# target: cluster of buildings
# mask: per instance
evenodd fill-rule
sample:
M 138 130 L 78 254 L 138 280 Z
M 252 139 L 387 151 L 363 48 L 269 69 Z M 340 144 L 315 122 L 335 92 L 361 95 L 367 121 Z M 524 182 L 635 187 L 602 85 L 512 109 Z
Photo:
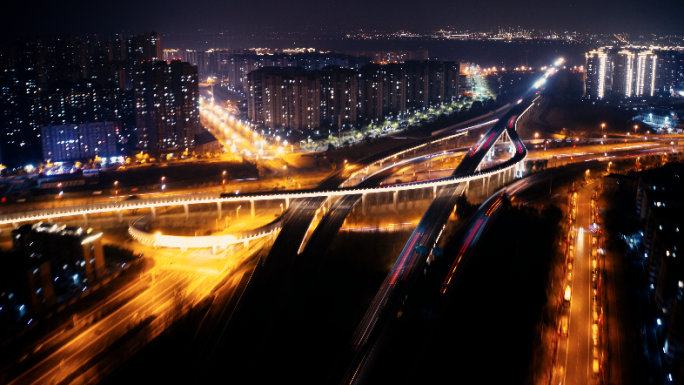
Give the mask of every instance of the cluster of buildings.
M 607 46 L 586 53 L 585 80 L 585 98 L 594 100 L 639 98 L 668 95 L 681 89 L 684 84 L 684 49 L 678 47 L 634 46 L 617 47 Z
M 107 273 L 101 237 L 103 233 L 94 233 L 91 229 L 46 223 L 37 223 L 22 226 L 12 231 L 12 261 L 6 261 L 2 274 L 0 306 L 8 310 L 12 309 L 18 312 L 20 316 L 29 311 L 35 314 L 80 294 L 103 278 Z
M 299 67 L 309 70 L 319 70 L 327 66 L 333 65 L 348 68 L 358 68 L 372 61 L 368 56 L 355 56 L 346 54 L 318 52 L 312 49 L 292 50 L 284 50 L 256 48 L 231 50 L 225 49 L 212 49 L 203 51 L 184 49 L 165 49 L 163 53 L 165 61 L 180 60 L 197 66 L 200 80 L 205 81 L 210 78 L 215 78 L 234 89 L 242 92 L 247 88 L 247 74 L 258 69 L 266 67 Z
M 247 87 L 247 74 L 258 69 L 266 67 L 299 67 L 311 71 L 320 70 L 329 66 L 338 66 L 351 69 L 358 69 L 367 64 L 372 63 L 380 64 L 399 63 L 414 60 L 428 60 L 428 50 L 405 50 L 365 51 L 338 53 L 321 52 L 311 48 L 291 49 L 252 48 L 231 50 L 225 49 L 211 49 L 206 51 L 185 49 L 165 49 L 162 54 L 165 61 L 180 60 L 198 67 L 198 73 L 201 81 L 205 81 L 209 78 L 214 77 L 238 91 L 244 91 Z
M 368 64 L 358 69 L 344 68 L 340 66 L 327 66 L 319 70 L 310 70 L 300 67 L 263 67 L 247 74 L 247 97 L 248 117 L 253 124 L 276 129 L 284 128 L 302 130 L 312 130 L 324 126 L 347 126 L 366 121 L 377 121 L 406 114 L 411 110 L 420 110 L 456 100 L 465 90 L 465 63 L 429 61 L 408 61 L 384 65 Z
M 177 60 L 163 61 L 162 36 L 153 32 L 126 38 L 118 34 L 103 42 L 96 34 L 81 39 L 68 35 L 60 35 L 20 38 L 0 48 L 0 163 L 13 167 L 44 161 L 64 161 L 111 157 L 132 151 L 167 151 L 192 147 L 195 143 L 195 136 L 202 134 L 199 118 L 199 83 L 197 67 Z
M 419 33 L 402 30 L 392 32 L 380 31 L 366 31 L 362 30 L 344 33 L 344 38 L 348 39 L 361 40 L 416 39 L 462 40 L 500 41 L 544 40 L 571 43 L 587 42 L 592 43 L 599 41 L 606 42 L 621 41 L 622 35 L 607 34 L 585 33 L 577 31 L 563 31 L 544 29 L 527 28 L 520 26 L 499 27 L 488 31 L 481 31 L 461 30 L 451 25 L 437 31 Z
M 606 188 L 619 188 L 629 192 L 636 198 L 636 213 L 640 222 L 645 224 L 641 233 L 642 237 L 641 251 L 645 259 L 652 300 L 656 308 L 658 340 L 664 356 L 669 366 L 680 369 L 679 379 L 684 373 L 684 319 L 684 183 L 676 175 L 682 172 L 681 163 L 669 163 L 662 167 L 645 171 L 638 175 L 612 175 L 606 178 Z

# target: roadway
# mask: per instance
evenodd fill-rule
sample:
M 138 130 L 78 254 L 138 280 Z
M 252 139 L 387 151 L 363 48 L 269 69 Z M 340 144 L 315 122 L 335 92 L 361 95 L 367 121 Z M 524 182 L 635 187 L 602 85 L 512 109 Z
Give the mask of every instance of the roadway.
M 295 327 L 292 323 L 302 306 L 306 306 L 311 289 L 317 278 L 317 273 L 324 261 L 323 257 L 342 225 L 349 212 L 361 198 L 360 194 L 343 196 L 333 204 L 329 213 L 323 217 L 300 255 L 301 245 L 325 198 L 316 198 L 295 201 L 289 212 L 282 230 L 258 273 L 254 276 L 227 326 L 226 331 L 216 343 L 216 348 L 195 383 L 202 383 L 219 377 L 225 366 L 216 366 L 216 362 L 230 362 L 229 367 L 234 369 L 234 378 L 258 382 L 256 378 L 269 377 L 276 371 L 260 372 L 257 367 L 267 362 L 271 366 L 278 366 L 278 362 L 283 360 L 275 351 L 286 353 L 291 335 L 287 332 Z M 394 164 L 369 176 L 359 183 L 360 187 L 375 186 L 398 170 L 413 162 L 421 164 L 430 160 L 425 156 L 418 156 L 405 163 Z M 323 182 L 330 185 L 339 184 L 350 172 L 343 172 L 329 178 Z M 371 157 L 365 160 L 370 163 L 382 158 Z
M 562 383 L 570 385 L 598 383 L 592 376 L 592 340 L 591 323 L 592 304 L 591 283 L 592 257 L 591 259 L 592 234 L 589 229 L 592 222 L 590 205 L 591 193 L 589 189 L 583 188 L 578 191 L 576 222 L 575 226 L 576 232 L 574 252 L 574 261 L 572 271 L 572 279 L 569 284 L 571 288 L 572 297 L 569 307 L 568 339 L 562 339 L 559 345 L 558 363 L 562 367 L 565 377 Z
M 577 164 L 561 169 L 556 169 L 538 173 L 517 181 L 500 190 L 483 202 L 477 210 L 458 231 L 453 238 L 451 251 L 430 264 L 422 266 L 422 273 L 417 276 L 410 289 L 403 292 L 402 301 L 393 306 L 392 313 L 374 347 L 367 355 L 367 362 L 356 375 L 353 383 L 376 383 L 380 380 L 392 383 L 413 383 L 438 378 L 451 378 L 448 367 L 438 372 L 428 372 L 428 367 L 439 351 L 444 351 L 444 336 L 454 332 L 447 322 L 449 312 L 453 313 L 455 309 L 464 309 L 457 313 L 470 318 L 479 316 L 466 310 L 461 302 L 464 297 L 471 297 L 471 289 L 460 284 L 469 276 L 469 266 L 475 258 L 482 257 L 477 255 L 478 242 L 482 240 L 496 219 L 501 207 L 504 191 L 509 198 L 514 199 L 516 195 L 546 180 L 552 176 L 557 177 L 566 173 L 586 169 L 586 164 Z M 508 315 L 502 315 L 501 330 L 491 330 L 493 334 L 505 332 L 505 319 Z M 486 373 L 479 373 L 485 383 Z M 491 352 L 495 355 L 496 347 L 492 345 Z M 402 311 L 402 317 L 396 316 Z
M 408 292 L 426 263 L 425 258 L 437 241 L 459 197 L 469 186 L 465 183 L 443 187 L 422 218 L 380 288 L 348 346 L 341 355 L 328 381 L 334 383 L 353 384 L 362 378 L 366 363 L 372 360 L 377 342 L 382 342 L 382 334 L 387 323 L 398 310 L 401 305 L 401 300 Z M 470 150 L 456 168 L 452 176 L 476 175 L 485 172 L 499 172 L 514 167 L 526 157 L 527 151 L 514 129 L 517 122 L 531 106 L 536 98 L 536 93 L 527 96 L 507 111 L 505 115 L 494 124 Z M 504 134 L 508 136 L 514 144 L 515 152 L 511 159 L 484 171 L 476 171 L 489 152 Z M 417 246 L 427 247 L 427 253 L 421 256 L 417 250 Z
M 213 255 L 205 250 L 190 252 L 180 256 L 176 253 L 163 250 L 158 252 L 156 258 L 157 266 L 140 277 L 140 281 L 127 290 L 135 291 L 132 297 L 100 319 L 93 319 L 101 309 L 95 309 L 79 318 L 86 326 L 66 342 L 54 335 L 49 336 L 38 343 L 41 353 L 17 364 L 6 377 L 13 379 L 7 384 L 37 384 L 71 382 L 88 368 L 102 360 L 110 353 L 110 347 L 117 344 L 121 338 L 131 338 L 130 332 L 136 328 L 145 328 L 150 325 L 163 328 L 164 319 L 177 316 L 178 298 L 184 306 L 198 302 L 210 294 L 214 287 L 232 273 L 243 261 L 261 247 L 262 242 L 255 242 L 250 249 L 245 249 L 229 257 L 228 252 L 217 255 Z M 124 292 L 116 295 L 128 295 Z
M 458 297 L 455 293 L 469 288 L 459 287 L 459 282 L 468 272 L 467 267 L 471 260 L 476 257 L 477 244 L 491 226 L 497 215 L 501 202 L 500 195 L 505 191 L 510 198 L 550 178 L 591 168 L 604 167 L 610 160 L 605 159 L 597 162 L 579 162 L 560 169 L 554 169 L 531 175 L 512 184 L 486 200 L 456 235 L 455 249 L 460 251 L 446 256 L 436 264 L 418 266 L 418 271 L 422 270 L 424 274 L 417 277 L 411 288 L 403 291 L 396 303 L 387 311 L 386 322 L 382 327 L 383 331 L 377 333 L 375 346 L 362 354 L 364 362 L 354 368 L 353 381 L 348 378 L 344 381 L 335 380 L 330 382 L 354 383 L 401 382 L 420 381 L 421 376 L 425 374 L 426 354 L 436 348 L 433 344 L 440 344 L 440 338 L 450 326 L 443 323 L 444 313 L 449 309 L 459 308 Z M 575 336 L 573 341 L 583 341 L 584 355 L 574 351 L 570 354 L 578 364 L 584 363 L 583 369 L 587 369 L 589 352 L 586 348 L 590 329 L 589 309 L 590 268 L 591 258 L 585 258 L 584 265 L 575 268 L 586 270 L 584 275 L 577 276 L 578 288 L 581 284 L 584 288 L 572 297 L 581 296 L 585 306 L 577 305 L 575 311 L 579 313 L 571 323 L 570 335 Z M 434 323 L 426 327 L 423 322 L 418 328 L 415 323 L 403 324 L 397 316 L 401 310 L 406 318 L 407 312 L 419 313 L 423 321 L 428 320 Z M 585 242 L 589 242 L 589 248 L 582 249 L 585 253 L 590 253 L 591 237 L 586 235 Z M 406 377 L 410 367 L 413 377 Z M 643 150 L 634 149 L 629 153 L 636 153 Z M 383 325 L 383 320 L 377 319 L 376 323 Z M 590 217 L 587 213 L 585 220 L 589 221 Z M 396 368 L 407 368 L 397 372 Z
M 53 203 L 53 208 L 44 208 L 44 203 L 40 203 L 38 208 L 31 206 L 21 206 L 20 213 L 0 215 L 0 224 L 4 224 L 29 220 L 39 220 L 46 219 L 45 214 L 57 217 L 59 212 L 63 215 L 75 215 L 149 207 L 146 203 L 155 204 L 167 201 L 194 204 L 206 199 L 206 203 L 215 203 L 218 193 L 204 194 L 205 190 L 198 194 L 196 190 L 184 190 L 165 193 L 157 193 L 149 194 L 142 199 L 112 202 L 112 197 L 100 198 L 88 198 L 81 204 L 74 205 L 61 202 Z M 402 144 L 369 156 L 332 174 L 321 182 L 312 190 L 289 190 L 271 198 L 273 192 L 254 193 L 242 194 L 243 200 L 248 200 L 247 196 L 252 196 L 258 199 L 285 199 L 288 194 L 296 195 L 301 192 L 312 191 L 322 191 L 336 189 L 349 178 L 349 176 L 374 163 L 397 154 L 405 153 L 423 146 L 428 146 L 430 142 L 438 143 L 456 135 L 465 134 L 469 131 L 488 127 L 507 112 L 511 107 L 505 107 L 496 112 L 455 125 L 453 130 L 429 137 Z M 222 187 L 215 190 L 223 190 Z M 242 199 L 240 196 L 234 199 Z

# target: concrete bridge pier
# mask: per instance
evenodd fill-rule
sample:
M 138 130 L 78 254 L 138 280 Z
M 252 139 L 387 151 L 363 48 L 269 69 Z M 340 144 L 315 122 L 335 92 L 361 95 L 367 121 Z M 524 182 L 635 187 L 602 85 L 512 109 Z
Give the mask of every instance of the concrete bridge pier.
M 255 203 L 253 199 L 251 200 L 250 201 L 251 217 L 254 218 L 255 216 Z
M 285 208 L 287 209 L 289 208 L 290 200 L 289 198 L 285 198 Z
M 188 204 L 184 204 L 183 207 L 184 205 L 184 210 L 186 222 L 189 218 L 189 208 Z
M 433 199 L 435 199 L 437 195 L 437 186 L 433 186 Z
M 84 213 L 83 216 L 84 221 L 85 225 L 85 227 L 88 227 L 88 219 L 87 214 Z
M 155 219 L 156 219 L 156 209 L 153 205 L 151 208 L 152 218 Z
M 217 202 L 218 219 L 221 219 L 222 217 L 222 211 L 221 202 Z M 187 215 L 186 216 L 187 218 Z
M 123 221 L 122 210 L 118 210 L 117 213 L 118 213 L 118 217 L 119 223 L 122 223 Z
M 248 239 L 244 241 L 243 246 L 244 248 L 248 248 L 249 244 L 249 239 Z
M 398 192 L 400 191 L 394 191 L 393 196 L 393 207 L 395 212 L 398 212 Z
M 366 193 L 363 193 L 362 196 L 362 215 L 365 215 L 366 213 Z

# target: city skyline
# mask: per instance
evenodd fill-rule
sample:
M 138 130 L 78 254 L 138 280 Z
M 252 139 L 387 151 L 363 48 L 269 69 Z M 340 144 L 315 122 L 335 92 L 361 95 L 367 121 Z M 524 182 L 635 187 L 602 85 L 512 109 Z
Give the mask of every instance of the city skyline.
M 41 1 L 37 4 L 11 3 L 3 14 L 2 35 L 4 39 L 25 35 L 70 33 L 80 36 L 88 33 L 106 35 L 123 32 L 135 34 L 155 30 L 163 34 L 170 33 L 188 34 L 200 31 L 225 31 L 229 33 L 241 33 L 258 30 L 317 31 L 342 30 L 347 31 L 370 30 L 407 30 L 417 32 L 437 31 L 450 26 L 459 30 L 482 31 L 496 31 L 499 27 L 522 26 L 529 29 L 605 33 L 629 33 L 635 35 L 684 35 L 684 27 L 676 16 L 684 13 L 684 3 L 674 0 L 651 3 L 632 0 L 620 3 L 620 7 L 586 0 L 571 2 L 549 2 L 538 0 L 526 0 L 514 3 L 497 0 L 487 0 L 475 3 L 454 3 L 443 0 L 415 3 L 404 0 L 396 3 L 354 1 L 342 3 L 326 1 L 313 8 L 300 1 L 283 3 L 272 0 L 266 0 L 257 8 L 241 3 L 217 3 L 204 0 L 188 3 L 176 0 L 162 3 L 124 1 L 114 4 L 76 1 L 67 7 L 60 3 Z
M 684 2 L 493 0 L 458 2 L 445 0 L 240 2 L 194 1 L 45 2 L 4 4 L 0 36 L 0 384 L 272 384 L 276 382 L 325 385 L 484 383 L 595 385 L 684 385 L 684 259 L 676 258 L 684 246 L 684 74 Z

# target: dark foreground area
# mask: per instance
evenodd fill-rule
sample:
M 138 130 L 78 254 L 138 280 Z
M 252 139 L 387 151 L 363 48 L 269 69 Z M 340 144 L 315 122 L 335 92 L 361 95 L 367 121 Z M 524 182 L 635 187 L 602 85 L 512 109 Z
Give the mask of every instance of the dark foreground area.
M 441 383 L 468 378 L 478 383 L 527 383 L 531 375 L 529 368 L 533 359 L 535 347 L 540 343 L 540 334 L 537 328 L 547 300 L 546 290 L 555 253 L 556 241 L 560 235 L 562 212 L 557 207 L 551 206 L 538 211 L 532 208 L 505 207 L 499 215 L 491 229 L 479 243 L 478 257 L 466 265 L 467 269 L 454 289 L 454 294 L 441 314 L 441 319 L 436 326 L 431 338 L 416 348 L 420 349 L 419 358 L 408 368 L 387 366 L 387 375 L 402 383 Z M 431 321 L 419 317 L 413 319 L 407 318 L 405 322 L 413 322 L 415 327 L 425 327 Z M 454 242 L 450 242 L 445 249 L 445 255 L 459 253 Z M 388 357 L 385 361 L 393 361 Z

